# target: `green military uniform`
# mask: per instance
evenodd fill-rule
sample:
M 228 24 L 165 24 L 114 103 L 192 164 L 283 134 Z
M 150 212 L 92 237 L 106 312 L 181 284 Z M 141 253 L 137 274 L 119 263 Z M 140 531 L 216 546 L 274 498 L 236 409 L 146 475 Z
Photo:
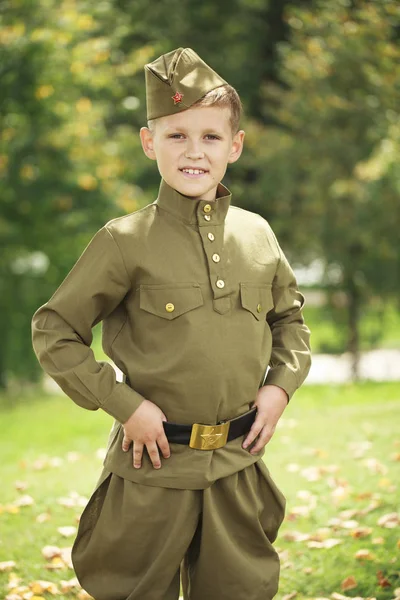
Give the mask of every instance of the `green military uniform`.
M 267 220 L 231 204 L 231 192 L 220 182 L 215 202 L 192 199 L 171 188 L 162 178 L 157 199 L 142 209 L 107 222 L 94 236 L 52 298 L 35 312 L 32 322 L 32 343 L 40 364 L 74 402 L 89 410 L 103 409 L 115 419 L 110 435 L 103 470 L 81 519 L 73 550 L 74 567 L 82 586 L 98 600 L 178 600 L 180 563 L 183 568 L 185 596 L 191 600 L 253 599 L 272 598 L 278 587 L 279 559 L 272 545 L 285 513 L 285 497 L 277 487 L 260 457 L 242 448 L 243 435 L 218 449 L 205 451 L 170 442 L 171 458 L 161 459 L 162 469 L 154 469 L 146 451 L 139 470 L 132 467 L 132 451 L 122 451 L 123 426 L 145 397 L 161 408 L 169 421 L 180 424 L 215 423 L 239 416 L 250 409 L 260 386 L 269 383 L 282 387 L 290 398 L 304 380 L 310 368 L 309 330 L 301 314 L 304 301 L 292 270 Z M 188 108 L 170 99 L 180 92 L 189 106 L 209 90 L 226 83 L 191 50 L 180 48 L 147 65 L 148 119 Z M 116 381 L 114 368 L 107 362 L 96 361 L 91 349 L 92 327 L 102 320 L 104 350 L 125 375 L 122 382 Z

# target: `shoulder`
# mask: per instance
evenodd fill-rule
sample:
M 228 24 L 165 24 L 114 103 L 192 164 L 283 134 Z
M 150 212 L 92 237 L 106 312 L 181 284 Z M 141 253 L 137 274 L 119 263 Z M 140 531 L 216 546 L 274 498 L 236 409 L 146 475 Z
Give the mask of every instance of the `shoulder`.
M 156 212 L 156 207 L 155 203 L 151 203 L 134 212 L 114 218 L 108 221 L 103 227 L 105 229 L 115 238 L 122 238 L 128 235 L 143 233 L 146 226 L 150 226 L 154 219 Z
M 272 228 L 267 219 L 258 214 L 234 205 L 231 205 L 228 212 L 229 217 L 231 221 L 235 222 L 239 222 L 243 225 L 249 226 L 259 231 L 265 231 L 268 235 L 273 234 L 274 236 Z

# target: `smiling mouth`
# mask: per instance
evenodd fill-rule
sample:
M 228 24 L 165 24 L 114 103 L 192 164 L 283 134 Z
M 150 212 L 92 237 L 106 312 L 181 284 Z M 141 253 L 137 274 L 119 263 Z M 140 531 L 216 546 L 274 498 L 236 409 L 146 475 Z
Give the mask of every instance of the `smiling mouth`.
M 194 169 L 184 168 L 179 170 L 186 175 L 191 176 L 200 176 L 204 175 L 209 172 L 207 170 L 199 169 Z

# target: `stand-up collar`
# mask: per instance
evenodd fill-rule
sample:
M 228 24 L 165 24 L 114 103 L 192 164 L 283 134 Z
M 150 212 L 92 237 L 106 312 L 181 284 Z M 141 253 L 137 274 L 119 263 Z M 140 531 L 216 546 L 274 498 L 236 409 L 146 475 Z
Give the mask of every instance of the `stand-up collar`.
M 229 189 L 221 183 L 218 184 L 216 197 L 216 201 L 210 201 L 199 199 L 195 200 L 188 196 L 182 194 L 170 186 L 162 177 L 158 196 L 154 203 L 164 210 L 172 214 L 176 217 L 191 224 L 207 225 L 207 221 L 203 222 L 199 217 L 209 213 L 211 215 L 213 224 L 223 224 L 230 205 L 232 195 Z M 203 209 L 206 205 L 206 210 Z

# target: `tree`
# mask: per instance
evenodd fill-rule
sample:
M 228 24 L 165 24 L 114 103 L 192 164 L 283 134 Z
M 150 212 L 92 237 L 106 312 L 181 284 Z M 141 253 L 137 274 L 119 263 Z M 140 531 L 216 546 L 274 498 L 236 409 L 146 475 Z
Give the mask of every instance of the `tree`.
M 400 48 L 398 41 L 400 6 L 395 1 L 377 2 L 356 2 L 320 0 L 311 11 L 292 6 L 285 13 L 292 33 L 288 42 L 282 42 L 278 48 L 281 64 L 280 75 L 287 85 L 285 90 L 270 86 L 265 89 L 266 101 L 273 102 L 278 95 L 281 100 L 275 111 L 276 119 L 284 125 L 286 130 L 274 131 L 275 143 L 269 154 L 261 187 L 279 195 L 280 207 L 278 219 L 281 231 L 285 231 L 284 214 L 292 214 L 290 221 L 293 234 L 311 252 L 323 257 L 326 264 L 326 284 L 330 290 L 343 289 L 347 298 L 348 349 L 353 353 L 353 375 L 357 377 L 360 314 L 375 295 L 385 299 L 397 297 L 399 265 L 398 239 L 400 172 L 398 159 L 400 147 Z M 334 268 L 338 281 L 328 277 Z M 305 234 L 312 239 L 306 245 Z

